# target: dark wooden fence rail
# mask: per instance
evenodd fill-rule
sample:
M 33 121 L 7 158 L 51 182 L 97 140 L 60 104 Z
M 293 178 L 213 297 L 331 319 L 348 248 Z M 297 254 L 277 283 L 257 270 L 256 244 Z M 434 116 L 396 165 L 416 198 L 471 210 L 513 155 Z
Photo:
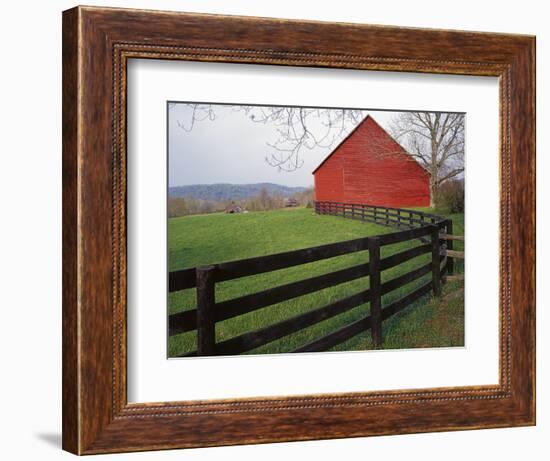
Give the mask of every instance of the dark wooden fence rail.
M 317 214 L 327 214 L 376 223 L 380 225 L 402 228 L 412 228 L 419 227 L 430 223 L 434 224 L 446 221 L 445 217 L 416 210 L 380 206 L 352 203 L 317 201 L 315 203 L 315 210 Z
M 364 303 L 370 303 L 370 315 L 299 348 L 293 352 L 325 351 L 370 328 L 374 345 L 382 344 L 382 322 L 431 291 L 437 296 L 441 293 L 441 279 L 451 267 L 444 251 L 444 241 L 439 233 L 443 230 L 447 235 L 452 232 L 451 220 L 418 211 L 365 205 L 316 202 L 315 211 L 321 214 L 332 214 L 406 228 L 395 232 L 281 253 L 171 272 L 169 276 L 169 293 L 191 288 L 197 288 L 197 308 L 169 315 L 169 336 L 197 330 L 197 350 L 182 356 L 230 355 L 244 353 L 352 309 Z M 271 325 L 219 342 L 215 338 L 216 323 L 362 277 L 369 277 L 369 288 L 324 306 Z M 369 251 L 368 262 L 220 302 L 215 299 L 216 283 L 301 265 L 360 251 Z M 426 253 L 431 253 L 431 262 L 383 283 L 380 276 L 383 271 Z M 431 279 L 405 296 L 383 308 L 382 296 L 431 273 Z M 418 245 L 384 258 L 380 257 L 380 247 L 418 239 Z

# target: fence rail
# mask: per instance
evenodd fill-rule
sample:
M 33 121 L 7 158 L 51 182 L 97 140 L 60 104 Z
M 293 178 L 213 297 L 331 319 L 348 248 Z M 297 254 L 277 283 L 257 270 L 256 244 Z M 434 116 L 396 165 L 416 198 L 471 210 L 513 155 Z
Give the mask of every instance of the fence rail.
M 169 316 L 169 336 L 197 330 L 197 349 L 181 356 L 230 355 L 244 353 L 343 313 L 365 303 L 371 304 L 369 315 L 299 348 L 295 352 L 327 350 L 369 329 L 376 347 L 383 343 L 382 322 L 431 291 L 437 296 L 441 293 L 441 282 L 447 273 L 452 274 L 452 259 L 446 255 L 446 246 L 451 242 L 452 222 L 442 217 L 414 210 L 365 205 L 328 202 L 315 202 L 315 211 L 319 214 L 332 214 L 400 228 L 396 232 L 264 256 L 175 271 L 169 274 L 169 293 L 191 288 L 196 288 L 197 307 Z M 216 343 L 215 327 L 217 323 L 295 298 L 364 277 L 369 277 L 369 288 L 326 305 L 256 330 Z M 368 261 L 343 269 L 289 283 L 220 302 L 216 301 L 216 283 L 269 272 L 353 253 L 366 250 L 369 255 Z M 430 262 L 382 283 L 382 272 L 424 254 L 431 254 Z M 431 280 L 403 297 L 383 307 L 381 297 L 431 273 Z M 420 244 L 381 259 L 380 251 L 383 246 L 420 239 Z
M 315 201 L 315 210 L 317 214 L 327 214 L 340 216 L 352 219 L 358 219 L 363 221 L 367 221 L 382 225 L 401 228 L 401 227 L 410 228 L 422 227 L 428 223 L 437 224 L 447 221 L 445 217 L 416 210 L 388 207 L 364 204 L 322 201 Z

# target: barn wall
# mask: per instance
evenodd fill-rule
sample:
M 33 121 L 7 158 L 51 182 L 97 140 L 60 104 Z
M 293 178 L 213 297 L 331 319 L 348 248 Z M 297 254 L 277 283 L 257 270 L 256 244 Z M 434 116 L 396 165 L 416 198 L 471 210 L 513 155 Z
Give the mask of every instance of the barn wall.
M 333 155 L 327 159 L 322 168 L 319 169 L 314 176 L 314 182 L 315 200 L 320 201 L 343 201 L 334 197 L 344 197 L 344 191 L 342 178 L 344 171 L 344 157 Z
M 369 116 L 333 153 L 315 173 L 315 194 L 317 200 L 350 202 L 399 207 L 430 206 L 429 173 L 422 167 Z

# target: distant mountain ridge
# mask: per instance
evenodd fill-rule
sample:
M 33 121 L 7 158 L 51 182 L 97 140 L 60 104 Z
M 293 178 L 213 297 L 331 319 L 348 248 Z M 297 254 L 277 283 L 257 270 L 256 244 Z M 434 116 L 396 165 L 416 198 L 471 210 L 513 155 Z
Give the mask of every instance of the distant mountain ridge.
M 241 200 L 250 198 L 259 195 L 263 188 L 272 196 L 292 197 L 294 194 L 302 192 L 309 188 L 299 186 L 293 187 L 272 183 L 239 184 L 221 183 L 217 184 L 201 184 L 170 187 L 168 193 L 170 198 L 190 198 L 206 200 L 217 200 L 221 201 L 228 200 Z

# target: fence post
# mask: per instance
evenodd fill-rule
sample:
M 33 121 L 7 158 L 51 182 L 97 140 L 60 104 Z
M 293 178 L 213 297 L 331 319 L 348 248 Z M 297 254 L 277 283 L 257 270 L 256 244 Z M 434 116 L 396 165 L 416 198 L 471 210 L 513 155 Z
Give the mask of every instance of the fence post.
M 453 275 L 454 271 L 454 260 L 451 256 L 447 256 L 447 261 L 446 265 L 447 275 Z M 453 234 L 453 224 L 451 219 L 446 220 L 446 232 L 449 236 Z M 447 241 L 446 239 L 446 248 L 449 250 L 453 250 L 453 241 L 452 239 L 448 239 Z
M 197 352 L 199 356 L 205 356 L 214 355 L 215 349 L 215 320 L 214 316 L 215 300 L 215 293 L 214 266 L 196 267 L 197 304 Z
M 433 292 L 435 296 L 441 296 L 441 286 L 440 263 L 440 247 L 439 242 L 440 238 L 439 233 L 439 227 L 436 225 L 430 225 L 431 229 L 432 260 L 431 264 L 432 268 L 432 282 Z
M 377 347 L 381 345 L 383 340 L 382 335 L 381 295 L 381 281 L 380 258 L 380 242 L 378 237 L 369 237 L 368 241 L 369 259 L 370 298 L 371 333 L 374 346 Z

